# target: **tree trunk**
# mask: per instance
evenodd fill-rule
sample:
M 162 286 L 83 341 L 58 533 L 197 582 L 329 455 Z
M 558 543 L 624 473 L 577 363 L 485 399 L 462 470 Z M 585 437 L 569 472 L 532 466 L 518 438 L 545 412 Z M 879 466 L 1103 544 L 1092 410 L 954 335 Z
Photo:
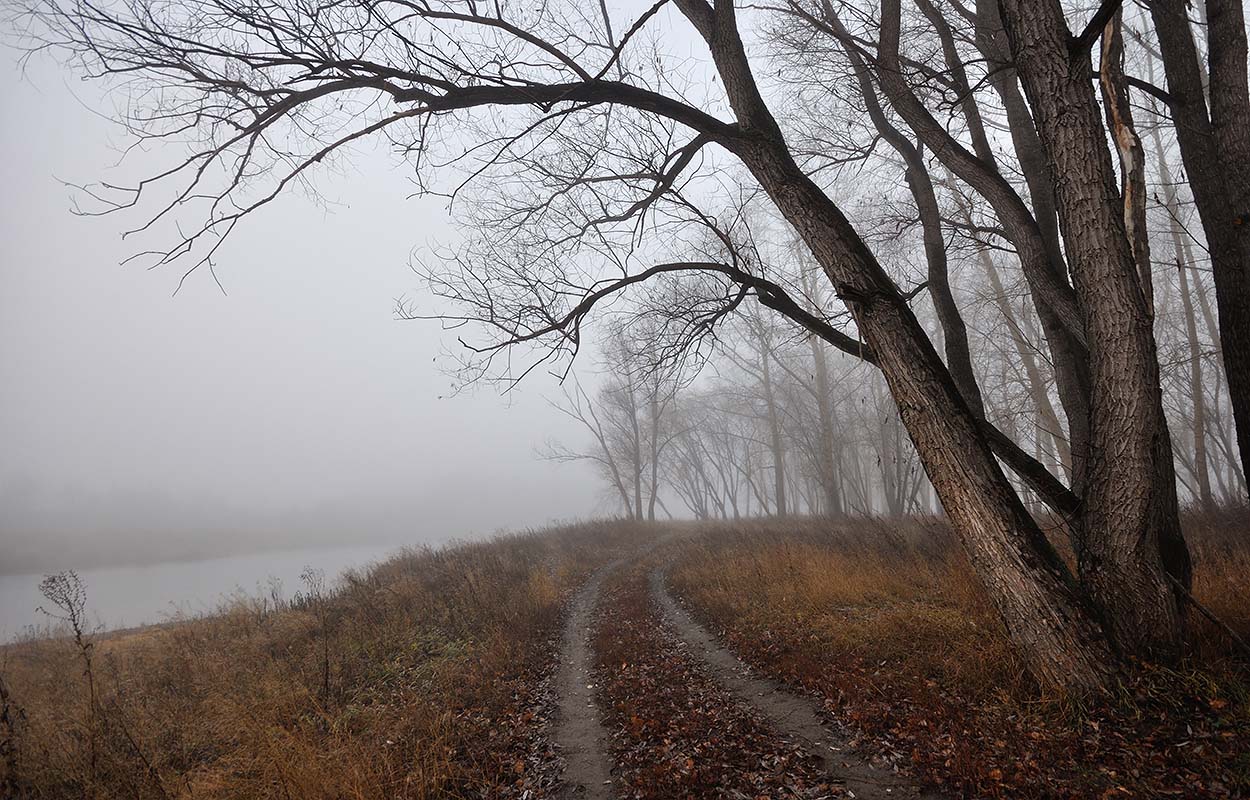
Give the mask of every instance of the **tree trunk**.
M 1165 206 L 1169 215 L 1169 231 L 1176 265 L 1178 270 L 1179 292 L 1184 316 L 1190 364 L 1190 395 L 1193 412 L 1192 428 L 1194 472 L 1197 483 L 1197 498 L 1203 510 L 1211 510 L 1214 506 L 1207 449 L 1206 401 L 1200 338 L 1198 333 L 1197 320 L 1187 272 L 1194 266 L 1187 254 L 1189 250 L 1179 220 L 1180 209 L 1172 174 L 1157 127 L 1150 132 Z
M 638 521 L 643 520 L 643 499 L 642 476 L 644 468 L 643 463 L 641 433 L 638 417 L 638 407 L 633 375 L 628 375 L 626 380 L 631 381 L 622 388 L 626 393 L 627 410 L 630 426 L 630 447 L 631 465 L 633 476 L 633 518 Z
M 764 395 L 766 419 L 769 431 L 769 440 L 774 466 L 774 502 L 777 516 L 787 516 L 787 501 L 785 465 L 785 451 L 780 421 L 773 389 L 771 371 L 772 348 L 763 330 L 757 329 L 756 333 L 761 365 L 761 387 Z
M 860 330 L 876 354 L 904 422 L 939 497 L 1005 625 L 1035 675 L 1046 685 L 1083 690 L 1103 687 L 1112 670 L 1111 656 L 1095 623 L 1085 613 L 1059 559 L 1009 485 L 981 435 L 978 424 L 906 303 L 835 205 L 801 171 L 782 147 L 762 146 L 746 162 L 802 236 L 854 314 Z
M 976 4 L 976 35 L 978 48 L 988 61 L 990 83 L 1002 101 L 1012 141 L 1029 194 L 1033 215 L 1040 232 L 1050 270 L 1066 274 L 1066 263 L 1062 249 L 1054 189 L 1043 148 L 1027 103 L 1021 94 L 1006 34 L 1003 28 L 998 0 L 979 0 Z M 1086 460 L 1089 449 L 1089 404 L 1090 382 L 1087 350 L 1059 325 L 1052 310 L 1035 295 L 1035 307 L 1051 352 L 1059 398 L 1067 419 L 1071 469 L 1069 473 L 1072 489 L 1079 494 L 1084 482 Z
M 648 502 L 647 517 L 648 521 L 655 521 L 655 511 L 658 494 L 659 446 L 660 406 L 658 396 L 660 389 L 658 378 L 651 387 L 651 395 L 649 399 L 650 429 L 650 489 Z
M 1153 0 L 1148 4 L 1157 32 L 1178 144 L 1209 251 L 1215 287 L 1221 347 L 1242 466 L 1250 465 L 1250 218 L 1250 170 L 1247 131 L 1250 120 L 1250 104 L 1246 99 L 1246 45 L 1240 3 L 1217 0 L 1208 4 L 1211 16 L 1208 28 L 1211 64 L 1211 108 L 1209 117 L 1201 67 L 1185 0 Z
M 933 183 L 921 150 L 890 123 L 880 105 L 866 66 L 854 48 L 844 43 L 844 50 L 854 65 L 862 98 L 877 132 L 902 158 L 906 164 L 905 178 L 915 203 L 922 228 L 922 239 L 926 259 L 928 288 L 940 326 L 948 370 L 973 413 L 984 418 L 984 404 L 972 364 L 966 326 L 957 306 L 950 286 L 946 244 L 942 230 L 941 216 Z M 966 104 L 979 123 L 979 114 L 974 103 L 969 100 Z M 984 139 L 983 134 L 974 137 L 978 142 Z M 925 1 L 925 7 L 937 14 Z M 894 65 L 887 63 L 884 68 L 889 69 Z
M 1193 410 L 1193 422 L 1192 426 L 1194 470 L 1198 486 L 1198 498 L 1201 508 L 1208 511 L 1214 508 L 1207 454 L 1204 385 L 1201 353 L 1187 273 L 1190 266 L 1181 260 L 1178 253 L 1177 262 L 1180 292 L 1186 327 L 1190 365 L 1190 391 Z
M 905 425 L 956 532 L 1017 648 L 1034 675 L 1046 685 L 1080 691 L 1105 689 L 1114 670 L 1112 656 L 1096 623 L 1085 611 L 1061 561 L 1010 486 L 981 433 L 981 428 L 905 300 L 842 212 L 794 161 L 779 127 L 766 106 L 752 77 L 731 3 L 717 3 L 714 8 L 701 0 L 676 0 L 708 44 L 741 132 L 732 148 L 804 241 L 857 321 L 858 328 L 875 353 Z
M 1058 0 L 1005 0 L 1001 6 L 1013 53 L 1049 161 L 1068 258 L 1088 335 L 1091 369 L 1091 450 L 1077 534 L 1079 577 L 1115 644 L 1121 652 L 1167 660 L 1179 655 L 1182 642 L 1182 599 L 1173 581 L 1187 589 L 1190 576 L 1188 552 L 1180 532 L 1172 451 L 1163 409 L 1155 344 L 1147 303 L 1121 211 L 1122 202 L 1099 114 L 1088 55 L 1071 52 L 1072 38 Z
M 1122 11 L 1116 11 L 1103 29 L 1099 76 L 1109 130 L 1118 152 L 1120 166 L 1123 224 L 1135 263 L 1147 313 L 1152 321 L 1154 316 L 1153 280 L 1146 220 L 1146 192 L 1144 152 L 1134 124 L 1127 81 L 1123 67 Z
M 816 451 L 824 503 L 823 513 L 827 516 L 841 516 L 845 511 L 841 488 L 837 439 L 837 429 L 833 401 L 833 389 L 829 375 L 827 344 L 815 335 L 808 338 L 814 369 L 812 389 L 817 409 L 817 436 Z M 820 305 L 820 292 L 814 285 L 808 270 L 804 269 L 801 275 L 804 294 L 811 298 L 814 305 Z
M 1242 0 L 1207 0 L 1211 117 L 1211 122 L 1231 205 L 1225 209 L 1218 223 L 1232 230 L 1240 260 L 1240 276 L 1224 276 L 1230 280 L 1240 277 L 1240 293 L 1230 286 L 1229 305 L 1238 304 L 1240 308 L 1228 312 L 1241 317 L 1250 316 L 1250 86 L 1247 63 L 1247 40 Z M 1243 348 L 1235 354 L 1237 376 L 1229 378 L 1230 390 L 1237 398 L 1233 405 L 1243 468 L 1250 459 L 1250 339 L 1242 338 Z M 1250 320 L 1242 321 L 1244 336 L 1250 336 Z M 1226 311 L 1221 305 L 1221 318 Z
M 835 439 L 836 435 L 832 398 L 832 388 L 829 378 L 829 370 L 824 343 L 814 336 L 809 339 L 814 363 L 816 398 L 818 421 L 818 453 L 821 471 L 821 480 L 825 504 L 824 513 L 828 516 L 841 516 L 844 512 L 838 477 L 838 468 Z

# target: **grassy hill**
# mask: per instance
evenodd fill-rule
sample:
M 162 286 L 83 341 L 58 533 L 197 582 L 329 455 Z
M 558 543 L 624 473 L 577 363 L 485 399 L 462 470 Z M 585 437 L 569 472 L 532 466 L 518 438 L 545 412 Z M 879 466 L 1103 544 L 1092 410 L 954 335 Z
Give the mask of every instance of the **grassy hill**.
M 734 694 L 731 678 L 702 663 L 663 610 L 662 595 L 672 593 L 702 626 L 760 676 L 775 680 L 845 733 L 847 750 L 902 783 L 951 797 L 1244 796 L 1250 789 L 1248 664 L 1225 629 L 1194 612 L 1191 661 L 1175 669 L 1147 668 L 1126 676 L 1118 696 L 1082 705 L 1042 695 L 1015 658 L 962 557 L 936 519 L 892 522 L 791 519 L 718 524 L 598 522 L 407 553 L 323 590 L 316 581 L 290 602 L 257 597 L 203 618 L 115 635 L 20 642 L 0 653 L 0 795 L 37 798 L 86 797 L 334 798 L 557 797 L 569 789 L 565 752 L 553 729 L 562 708 L 557 674 L 569 602 L 592 574 L 605 579 L 586 632 L 595 670 L 586 684 L 605 733 L 601 748 L 614 777 L 598 792 L 631 797 L 837 797 L 845 788 L 812 753 Z M 1250 637 L 1250 530 L 1243 512 L 1187 520 L 1196 562 L 1195 597 L 1217 619 Z

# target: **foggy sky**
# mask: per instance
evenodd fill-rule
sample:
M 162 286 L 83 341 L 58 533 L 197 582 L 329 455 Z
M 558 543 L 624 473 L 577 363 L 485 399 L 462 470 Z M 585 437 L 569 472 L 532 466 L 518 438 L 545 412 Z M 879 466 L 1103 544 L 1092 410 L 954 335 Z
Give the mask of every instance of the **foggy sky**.
M 381 148 L 359 154 L 343 175 L 320 175 L 315 184 L 327 203 L 293 192 L 246 220 L 223 250 L 216 271 L 229 296 L 224 296 L 207 271 L 194 273 L 175 297 L 181 270 L 118 265 L 137 248 L 119 237 L 139 216 L 82 218 L 69 213 L 71 191 L 60 183 L 138 176 L 134 168 L 109 172 L 127 138 L 99 114 L 110 109 L 98 90 L 41 59 L 21 78 L 14 50 L 0 50 L 0 186 L 0 573 L 82 566 L 82 561 L 119 563 L 299 544 L 441 540 L 587 515 L 599 508 L 599 487 L 589 469 L 538 461 L 534 449 L 549 437 L 577 443 L 581 434 L 541 399 L 558 391 L 553 378 L 537 373 L 507 399 L 490 387 L 454 398 L 435 358 L 454 341 L 434 323 L 395 321 L 392 301 L 421 289 L 408 267 L 412 248 L 452 236 L 442 200 L 411 200 L 407 169 Z

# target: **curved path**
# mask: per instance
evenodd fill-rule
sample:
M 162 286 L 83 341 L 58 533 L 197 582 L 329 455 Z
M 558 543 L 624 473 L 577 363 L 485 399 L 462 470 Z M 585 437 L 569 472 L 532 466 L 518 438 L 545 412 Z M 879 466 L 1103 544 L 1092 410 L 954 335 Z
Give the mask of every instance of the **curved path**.
M 668 623 L 695 655 L 703 660 L 715 678 L 743 703 L 757 710 L 782 734 L 806 745 L 822 759 L 824 770 L 845 786 L 853 797 L 868 800 L 882 800 L 886 798 L 921 798 L 925 800 L 938 800 L 938 796 L 920 792 L 902 776 L 890 771 L 875 768 L 848 748 L 846 737 L 831 727 L 812 700 L 787 690 L 778 683 L 753 676 L 749 667 L 717 642 L 666 590 L 662 567 L 651 572 L 650 580 L 652 592 Z

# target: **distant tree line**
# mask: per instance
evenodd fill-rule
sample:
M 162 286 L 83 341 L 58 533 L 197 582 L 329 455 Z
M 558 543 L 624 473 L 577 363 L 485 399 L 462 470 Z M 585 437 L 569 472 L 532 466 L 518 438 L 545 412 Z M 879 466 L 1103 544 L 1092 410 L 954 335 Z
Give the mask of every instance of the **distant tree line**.
M 745 312 L 723 326 L 699 374 L 691 375 L 691 364 L 660 364 L 648 341 L 627 342 L 619 329 L 607 339 L 589 391 L 574 376 L 554 405 L 586 430 L 578 441 L 548 443 L 541 453 L 552 460 L 590 462 L 603 478 L 613 505 L 625 516 L 644 520 L 686 515 L 705 520 L 791 514 L 868 516 L 940 513 L 940 505 L 881 377 L 862 361 L 767 315 Z M 1156 321 L 1164 399 L 1182 502 L 1204 510 L 1242 502 L 1246 489 L 1222 364 L 1208 275 L 1202 269 L 1160 270 L 1155 279 Z M 1057 414 L 1049 368 L 1038 354 L 1040 326 L 1030 306 L 1004 285 L 1002 256 L 980 247 L 952 254 L 952 268 L 963 280 L 955 289 L 968 298 L 969 344 L 990 419 L 1055 474 L 1072 478 L 1071 443 Z M 1184 209 L 1157 206 L 1161 222 L 1150 234 L 1160 250 L 1177 241 L 1185 264 Z M 1045 512 L 1046 504 L 1021 477 L 1010 478 L 1032 511 Z M 939 325 L 931 305 L 917 303 L 918 316 L 931 330 Z

